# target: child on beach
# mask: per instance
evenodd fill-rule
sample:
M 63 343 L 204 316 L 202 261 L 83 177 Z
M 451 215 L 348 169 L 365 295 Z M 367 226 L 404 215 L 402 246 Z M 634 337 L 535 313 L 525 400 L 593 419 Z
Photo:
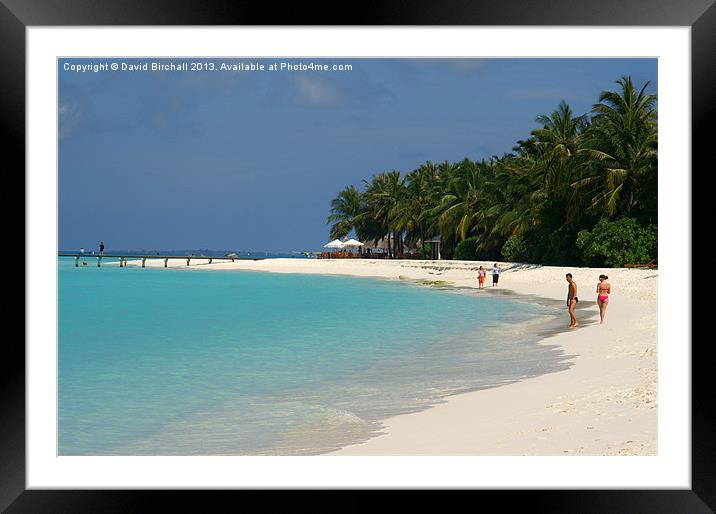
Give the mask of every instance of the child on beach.
M 573 277 L 571 273 L 566 273 L 566 279 L 568 283 L 567 306 L 570 318 L 570 323 L 568 328 L 576 328 L 578 324 L 575 313 L 575 308 L 578 301 L 577 292 L 577 287 L 576 282 L 573 281 Z
M 600 311 L 600 324 L 604 323 L 607 305 L 609 300 L 609 295 L 611 292 L 611 286 L 606 275 L 602 274 L 599 277 L 599 282 L 596 289 L 597 295 L 597 303 L 599 307 Z
M 480 266 L 478 271 L 479 289 L 484 288 L 484 285 L 486 277 L 486 270 L 482 267 L 484 266 Z

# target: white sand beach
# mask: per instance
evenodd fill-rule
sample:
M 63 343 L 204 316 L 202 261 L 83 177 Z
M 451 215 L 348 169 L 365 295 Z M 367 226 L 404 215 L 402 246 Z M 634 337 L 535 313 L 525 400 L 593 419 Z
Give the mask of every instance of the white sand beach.
M 541 344 L 560 345 L 573 364 L 569 369 L 497 387 L 451 396 L 445 402 L 421 412 L 385 419 L 383 433 L 361 444 L 344 448 L 331 455 L 543 455 L 657 455 L 657 290 L 658 274 L 657 270 L 572 268 L 499 263 L 503 270 L 498 289 L 563 301 L 566 296 L 565 272 L 573 273 L 580 301 L 577 313 L 581 326 L 567 331 L 568 317 L 565 307 L 564 331 L 544 339 Z M 221 261 L 191 260 L 191 269 L 222 270 L 234 269 L 289 273 L 310 273 L 437 281 L 446 281 L 455 286 L 477 288 L 476 270 L 481 265 L 491 269 L 493 262 L 438 261 L 338 260 L 288 259 Z M 595 290 L 599 273 L 608 274 L 612 292 L 605 324 L 599 324 Z M 479 294 L 494 294 L 489 273 L 485 288 Z M 146 266 L 164 266 L 164 260 L 148 260 Z M 186 268 L 186 261 L 174 260 L 168 266 Z M 129 266 L 140 265 L 139 261 L 128 261 Z

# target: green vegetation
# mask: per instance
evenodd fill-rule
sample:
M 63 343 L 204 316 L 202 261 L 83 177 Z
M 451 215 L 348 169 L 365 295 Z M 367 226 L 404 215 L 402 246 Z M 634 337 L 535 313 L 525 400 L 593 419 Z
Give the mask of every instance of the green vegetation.
M 478 161 L 467 159 L 454 163 L 435 164 L 431 160 L 405 175 L 395 170 L 376 174 L 364 181 L 362 190 L 349 185 L 331 201 L 331 213 L 328 217 L 331 239 L 346 236 L 352 229 L 362 241 L 386 240 L 390 257 L 404 252 L 406 243 L 417 245 L 423 258 L 429 257 L 429 245 L 418 242 L 440 235 L 442 258 L 474 260 L 505 260 L 558 265 L 597 264 L 611 266 L 649 262 L 656 259 L 657 189 L 657 120 L 656 95 L 646 92 L 649 83 L 637 90 L 628 76 L 617 80 L 619 91 L 603 91 L 589 113 L 576 116 L 564 101 L 550 114 L 536 117 L 541 128 L 534 129 L 527 139 L 518 141 L 510 153 Z
M 632 263 L 647 263 L 655 259 L 657 254 L 657 225 L 642 226 L 634 218 L 622 218 L 614 222 L 600 220 L 591 232 L 586 230 L 582 231 L 578 234 L 576 245 L 582 250 L 586 264 L 593 266 L 601 266 L 620 267 Z
M 522 262 L 528 259 L 529 253 L 529 249 L 526 241 L 524 237 L 520 235 L 512 235 L 507 240 L 502 248 L 501 252 L 505 260 L 513 262 Z
M 467 238 L 457 244 L 454 251 L 453 258 L 457 260 L 479 260 L 477 249 L 478 236 L 473 236 L 468 238 Z

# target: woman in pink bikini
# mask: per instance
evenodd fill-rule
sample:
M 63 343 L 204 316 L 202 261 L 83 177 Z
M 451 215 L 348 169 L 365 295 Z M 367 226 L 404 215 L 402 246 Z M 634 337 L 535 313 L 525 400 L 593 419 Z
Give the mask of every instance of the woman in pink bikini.
M 611 292 L 611 286 L 606 275 L 603 274 L 599 276 L 599 282 L 596 289 L 597 295 L 597 301 L 600 311 L 600 316 L 601 320 L 599 324 L 604 323 L 607 305 L 609 300 L 609 295 Z

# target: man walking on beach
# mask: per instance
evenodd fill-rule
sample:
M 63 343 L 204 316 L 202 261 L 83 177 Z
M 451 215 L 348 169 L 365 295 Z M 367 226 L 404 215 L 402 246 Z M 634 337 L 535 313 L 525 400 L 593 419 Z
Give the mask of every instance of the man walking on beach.
M 566 279 L 568 283 L 567 306 L 570 318 L 570 323 L 568 328 L 574 328 L 578 326 L 578 324 L 575 313 L 575 307 L 578 302 L 577 291 L 577 287 L 576 282 L 573 281 L 572 273 L 566 273 Z
M 99 248 L 99 254 L 102 255 L 103 255 L 105 245 L 104 247 L 104 245 L 103 241 L 100 241 Z

